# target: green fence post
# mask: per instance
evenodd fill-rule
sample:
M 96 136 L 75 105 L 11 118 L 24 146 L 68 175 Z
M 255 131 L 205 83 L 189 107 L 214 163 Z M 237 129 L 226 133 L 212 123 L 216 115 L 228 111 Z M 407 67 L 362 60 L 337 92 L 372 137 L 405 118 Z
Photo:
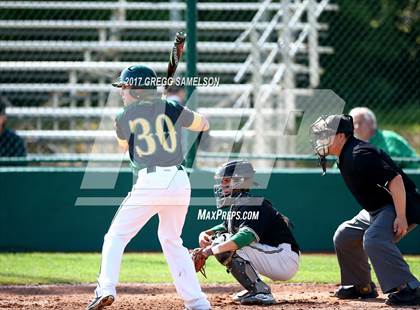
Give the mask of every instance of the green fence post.
M 196 65 L 197 61 L 197 50 L 196 46 L 197 42 L 197 0 L 187 0 L 186 21 L 187 44 L 186 55 L 186 62 L 187 68 L 186 77 L 195 77 L 197 73 L 197 69 Z M 192 167 L 197 150 L 198 146 L 198 143 L 192 143 L 193 136 L 190 134 L 188 134 L 188 145 L 192 145 L 187 155 L 186 162 L 186 167 Z M 188 107 L 193 110 L 197 109 L 197 104 L 195 91 L 195 86 L 191 85 L 187 85 L 186 90 L 186 102 L 188 102 Z

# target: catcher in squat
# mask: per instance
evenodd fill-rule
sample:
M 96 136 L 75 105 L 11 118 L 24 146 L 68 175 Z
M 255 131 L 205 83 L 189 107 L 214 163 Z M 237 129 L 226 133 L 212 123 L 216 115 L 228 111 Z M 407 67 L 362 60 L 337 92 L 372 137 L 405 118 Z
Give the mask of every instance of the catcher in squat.
M 293 277 L 298 270 L 300 253 L 298 245 L 289 228 L 289 220 L 275 209 L 269 201 L 261 197 L 253 197 L 250 193 L 250 189 L 254 183 L 253 179 L 255 172 L 250 162 L 241 160 L 226 163 L 217 170 L 215 177 L 217 183 L 214 187 L 217 203 L 217 208 L 225 208 L 229 210 L 223 223 L 200 233 L 199 238 L 200 248 L 193 251 L 192 256 L 197 272 L 204 267 L 205 261 L 209 256 L 214 255 L 221 264 L 227 267 L 227 271 L 246 289 L 236 294 L 232 299 L 243 304 L 274 304 L 275 300 L 268 285 L 258 276 L 261 274 L 273 280 L 287 280 Z

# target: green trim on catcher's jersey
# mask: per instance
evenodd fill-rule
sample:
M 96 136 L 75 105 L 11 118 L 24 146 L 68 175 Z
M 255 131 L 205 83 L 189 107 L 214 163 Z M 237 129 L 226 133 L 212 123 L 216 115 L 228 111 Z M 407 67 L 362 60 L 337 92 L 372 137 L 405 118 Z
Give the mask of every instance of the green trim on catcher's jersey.
M 232 241 L 238 246 L 238 249 L 242 248 L 249 245 L 253 242 L 257 240 L 255 234 L 256 233 L 251 229 L 247 227 L 241 227 L 236 234 L 235 234 L 229 239 Z
M 210 230 L 214 232 L 214 233 L 219 232 L 226 232 L 227 230 L 222 222 L 221 224 L 219 224 L 209 229 Z

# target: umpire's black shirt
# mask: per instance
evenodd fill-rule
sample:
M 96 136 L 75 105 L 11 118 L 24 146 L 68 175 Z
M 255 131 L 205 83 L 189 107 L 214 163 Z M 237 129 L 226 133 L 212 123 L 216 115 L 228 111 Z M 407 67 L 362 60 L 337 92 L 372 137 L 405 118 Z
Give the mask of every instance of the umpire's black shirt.
M 412 217 L 418 218 L 418 214 L 414 215 L 409 209 L 413 207 L 411 204 L 416 192 L 416 187 L 414 183 L 393 161 L 385 152 L 368 143 L 351 136 L 344 145 L 338 160 L 338 166 L 345 182 L 355 198 L 364 209 L 370 212 L 375 211 L 389 204 L 393 204 L 392 197 L 388 189 L 388 183 L 399 174 L 402 176 L 407 196 L 407 218 Z M 410 222 L 415 222 L 419 220 L 411 218 Z

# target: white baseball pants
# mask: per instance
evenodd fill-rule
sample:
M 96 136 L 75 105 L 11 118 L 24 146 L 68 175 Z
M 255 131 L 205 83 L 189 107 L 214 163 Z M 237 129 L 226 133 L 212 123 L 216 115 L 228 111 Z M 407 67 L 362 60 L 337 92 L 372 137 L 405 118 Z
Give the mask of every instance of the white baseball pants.
M 159 217 L 158 236 L 178 294 L 182 297 L 187 308 L 192 309 L 210 309 L 210 305 L 205 295 L 201 290 L 192 261 L 187 250 L 183 245 L 181 235 L 190 200 L 191 189 L 189 179 L 185 171 L 174 167 L 157 167 L 155 172 L 147 173 L 146 169 L 141 170 L 136 183 L 118 210 L 104 239 L 100 274 L 98 280 L 98 285 L 95 292 L 97 296 L 110 295 L 116 296 L 116 286 L 118 281 L 122 256 L 125 248 L 128 243 L 156 213 Z
M 246 246 L 236 251 L 237 255 L 250 262 L 257 272 L 275 281 L 280 280 L 284 281 L 288 280 L 294 276 L 298 270 L 299 266 L 299 255 L 291 250 L 290 244 L 284 243 L 280 244 L 278 247 L 274 247 L 264 244 L 254 242 L 248 246 Z

